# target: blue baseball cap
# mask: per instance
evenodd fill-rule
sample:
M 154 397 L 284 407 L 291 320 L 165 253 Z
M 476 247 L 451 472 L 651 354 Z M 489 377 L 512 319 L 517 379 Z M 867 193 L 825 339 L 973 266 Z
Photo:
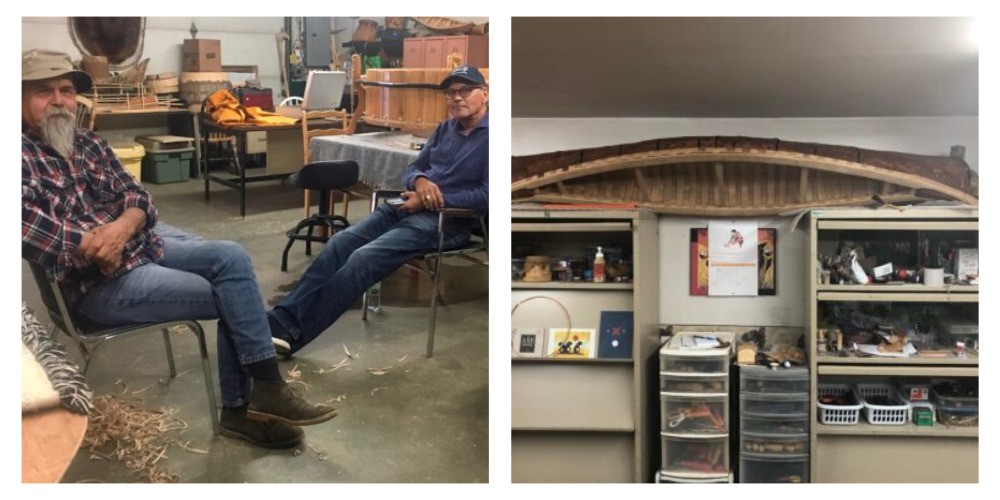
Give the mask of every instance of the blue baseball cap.
M 441 82 L 440 87 L 442 89 L 447 89 L 449 85 L 456 81 L 464 81 L 474 85 L 485 86 L 485 79 L 480 71 L 474 67 L 466 65 L 463 65 L 456 68 Z

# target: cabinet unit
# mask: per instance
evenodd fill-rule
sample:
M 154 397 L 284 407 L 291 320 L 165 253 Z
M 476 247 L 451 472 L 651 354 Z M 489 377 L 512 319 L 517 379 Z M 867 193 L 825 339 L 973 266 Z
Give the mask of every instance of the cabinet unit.
M 452 54 L 456 54 L 462 57 L 462 63 L 481 68 L 487 68 L 489 63 L 488 36 L 459 35 L 455 36 L 439 36 L 412 38 L 404 38 L 403 68 L 442 68 L 447 67 L 447 57 Z
M 772 369 L 761 366 L 740 366 L 740 397 L 743 410 L 740 415 L 739 483 L 809 482 L 809 413 L 805 404 L 809 397 L 809 372 L 806 368 Z
M 677 480 L 728 481 L 731 475 L 730 448 L 729 371 L 732 359 L 734 334 L 730 332 L 677 332 L 659 351 L 660 402 L 661 468 L 659 474 L 660 479 L 671 483 Z
M 659 288 L 658 225 L 654 214 L 642 211 L 547 210 L 516 208 L 512 212 L 512 244 L 516 254 L 527 247 L 532 255 L 546 255 L 555 258 L 584 256 L 589 246 L 621 247 L 625 256 L 631 256 L 634 279 L 627 281 L 595 283 L 578 280 L 542 282 L 512 281 L 512 303 L 519 305 L 512 317 L 512 328 L 566 328 L 567 314 L 573 328 L 599 329 L 602 311 L 632 311 L 634 327 L 631 358 L 622 359 L 511 358 L 512 482 L 652 482 L 656 461 L 652 447 L 659 429 L 657 402 L 644 396 L 657 390 L 654 374 L 657 363 Z M 554 300 L 529 300 L 544 296 Z
M 839 279 L 830 280 L 820 272 L 820 256 L 836 255 L 848 245 L 864 248 L 869 258 L 867 265 L 893 264 L 895 277 L 907 277 L 904 270 L 943 264 L 946 272 L 957 268 L 958 249 L 978 248 L 978 209 L 971 207 L 911 207 L 904 211 L 843 209 L 813 211 L 810 218 L 809 297 L 808 302 L 810 330 L 807 337 L 810 363 L 810 422 L 811 480 L 815 482 L 978 482 L 978 427 L 936 424 L 922 427 L 910 421 L 900 424 L 897 419 L 871 420 L 864 414 L 848 414 L 861 406 L 851 398 L 837 415 L 820 415 L 817 400 L 819 391 L 862 394 L 859 389 L 899 386 L 901 381 L 915 377 L 924 380 L 944 379 L 978 383 L 978 351 L 970 348 L 965 355 L 955 354 L 952 324 L 963 324 L 965 336 L 978 328 L 978 285 L 958 283 L 934 284 L 895 282 L 863 284 L 841 284 Z M 846 334 L 856 326 L 877 324 L 885 331 L 905 331 L 916 353 L 886 355 L 884 350 L 863 357 L 854 352 L 838 353 L 834 338 L 839 330 L 841 344 L 848 352 L 856 340 Z

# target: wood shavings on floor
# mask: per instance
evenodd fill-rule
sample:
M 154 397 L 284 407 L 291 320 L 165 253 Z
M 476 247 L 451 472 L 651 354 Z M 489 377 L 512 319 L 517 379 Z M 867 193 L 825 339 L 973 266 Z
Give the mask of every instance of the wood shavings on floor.
M 348 357 L 352 360 L 354 360 L 360 357 L 360 354 L 363 349 L 363 345 L 359 347 L 358 351 L 354 353 L 350 352 L 346 344 L 342 344 L 343 346 L 344 351 Z
M 330 373 L 340 369 L 351 364 L 349 358 L 344 358 L 341 362 L 326 369 L 322 368 L 313 371 L 313 373 L 321 374 Z
M 166 453 L 171 444 L 176 442 L 176 438 L 169 436 L 169 432 L 186 429 L 187 423 L 172 416 L 172 412 L 158 411 L 140 408 L 127 400 L 112 396 L 100 396 L 95 399 L 86 434 L 84 438 L 83 447 L 91 452 L 91 457 L 97 456 L 107 459 L 116 459 L 141 480 L 156 483 L 178 482 L 180 478 L 177 474 L 168 470 L 160 461 L 168 458 Z

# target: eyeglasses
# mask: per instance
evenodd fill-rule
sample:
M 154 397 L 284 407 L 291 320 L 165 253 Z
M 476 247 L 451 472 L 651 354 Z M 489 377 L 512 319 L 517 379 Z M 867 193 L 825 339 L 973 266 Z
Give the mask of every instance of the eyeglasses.
M 452 99 L 459 95 L 463 98 L 467 98 L 471 94 L 473 90 L 482 88 L 482 86 L 467 86 L 456 89 L 448 89 L 443 91 L 443 95 L 448 99 Z

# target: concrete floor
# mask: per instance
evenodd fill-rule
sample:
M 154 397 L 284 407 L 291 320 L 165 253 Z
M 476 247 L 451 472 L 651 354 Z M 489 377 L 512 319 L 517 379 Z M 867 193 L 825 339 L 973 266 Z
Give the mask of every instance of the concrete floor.
M 488 482 L 488 333 L 487 269 L 456 261 L 444 273 L 444 307 L 439 307 L 434 358 L 425 358 L 429 279 L 402 269 L 383 283 L 382 311 L 362 323 L 360 303 L 293 358 L 279 362 L 283 375 L 294 369 L 310 387 L 301 393 L 313 402 L 337 399 L 338 417 L 326 423 L 304 428 L 306 437 L 297 448 L 276 451 L 256 447 L 242 441 L 212 435 L 196 342 L 191 335 L 176 331 L 172 336 L 179 377 L 170 381 L 162 341 L 153 336 L 115 341 L 103 348 L 87 378 L 96 394 L 129 394 L 144 408 L 170 410 L 189 427 L 176 437 L 207 454 L 193 453 L 171 445 L 163 465 L 187 482 Z M 246 219 L 239 218 L 235 191 L 213 184 L 211 203 L 203 202 L 203 181 L 191 180 L 179 184 L 149 185 L 162 220 L 205 237 L 238 241 L 251 253 L 265 301 L 272 304 L 286 292 L 310 262 L 300 241 L 290 252 L 288 273 L 280 272 L 280 255 L 286 240 L 283 233 L 302 217 L 301 191 L 269 181 L 249 188 Z M 136 479 L 118 462 L 91 458 L 88 452 L 81 449 L 62 481 L 132 482 Z M 49 321 L 27 266 L 22 267 L 22 296 L 47 326 Z M 316 373 L 345 359 L 345 348 L 360 355 L 347 367 L 332 372 Z M 215 370 L 215 322 L 204 322 L 212 364 Z M 354 201 L 348 218 L 355 222 L 367 213 L 367 202 Z M 385 375 L 375 376 L 366 369 L 391 367 Z M 75 357 L 76 353 L 62 334 L 58 338 Z M 217 395 L 218 374 L 213 370 Z

